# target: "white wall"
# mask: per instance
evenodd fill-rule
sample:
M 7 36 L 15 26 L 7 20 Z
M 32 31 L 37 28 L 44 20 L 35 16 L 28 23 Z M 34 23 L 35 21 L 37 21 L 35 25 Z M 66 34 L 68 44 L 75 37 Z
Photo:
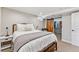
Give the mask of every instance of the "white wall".
M 9 34 L 13 33 L 12 32 L 12 25 L 18 23 L 33 23 L 36 27 L 38 24 L 39 23 L 40 23 L 36 16 L 28 14 L 27 14 L 13 10 L 8 9 L 6 8 L 2 8 L 2 16 L 1 27 L 2 31 L 1 29 L 2 34 L 6 34 L 5 26 L 6 28 L 6 26 L 9 27 Z
M 64 41 L 70 43 L 72 42 L 71 35 L 71 15 L 66 15 L 68 16 L 63 16 L 62 21 L 62 41 Z
M 1 33 L 1 6 L 0 8 L 0 35 Z

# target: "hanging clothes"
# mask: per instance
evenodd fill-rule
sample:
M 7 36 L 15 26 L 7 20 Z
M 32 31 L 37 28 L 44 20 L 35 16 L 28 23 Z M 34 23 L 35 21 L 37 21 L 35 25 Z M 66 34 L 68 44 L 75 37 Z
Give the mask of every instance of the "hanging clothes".
M 54 21 L 54 25 L 55 29 L 58 29 L 58 21 Z

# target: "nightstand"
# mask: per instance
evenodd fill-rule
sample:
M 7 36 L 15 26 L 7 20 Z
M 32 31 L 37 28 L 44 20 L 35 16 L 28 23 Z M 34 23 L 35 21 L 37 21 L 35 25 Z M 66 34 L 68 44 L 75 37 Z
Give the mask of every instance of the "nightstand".
M 3 49 L 11 48 L 12 44 L 12 40 L 13 36 L 11 35 L 9 36 L 0 36 L 0 51 L 5 50 Z

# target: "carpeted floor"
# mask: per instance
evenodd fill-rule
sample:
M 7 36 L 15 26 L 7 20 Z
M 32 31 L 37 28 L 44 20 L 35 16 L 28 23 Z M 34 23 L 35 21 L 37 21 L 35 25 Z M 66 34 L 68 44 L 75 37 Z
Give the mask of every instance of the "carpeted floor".
M 71 44 L 64 42 L 61 41 L 61 34 L 59 33 L 55 33 L 57 37 L 58 41 L 57 43 L 58 47 L 57 53 L 58 52 L 79 52 L 79 47 L 77 46 L 75 46 Z
M 77 46 L 75 46 L 71 44 L 65 42 L 59 41 L 58 42 L 58 48 L 57 52 L 79 52 L 79 47 Z

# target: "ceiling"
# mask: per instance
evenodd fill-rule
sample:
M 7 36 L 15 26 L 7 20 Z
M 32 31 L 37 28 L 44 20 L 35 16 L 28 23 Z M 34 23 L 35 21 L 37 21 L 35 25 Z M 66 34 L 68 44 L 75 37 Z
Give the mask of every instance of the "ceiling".
M 53 15 L 63 14 L 71 12 L 78 10 L 79 10 L 79 8 L 75 7 L 7 7 L 7 8 L 15 10 L 22 12 L 31 14 L 37 16 L 41 15 L 40 14 L 40 12 L 42 16 L 46 16 Z

